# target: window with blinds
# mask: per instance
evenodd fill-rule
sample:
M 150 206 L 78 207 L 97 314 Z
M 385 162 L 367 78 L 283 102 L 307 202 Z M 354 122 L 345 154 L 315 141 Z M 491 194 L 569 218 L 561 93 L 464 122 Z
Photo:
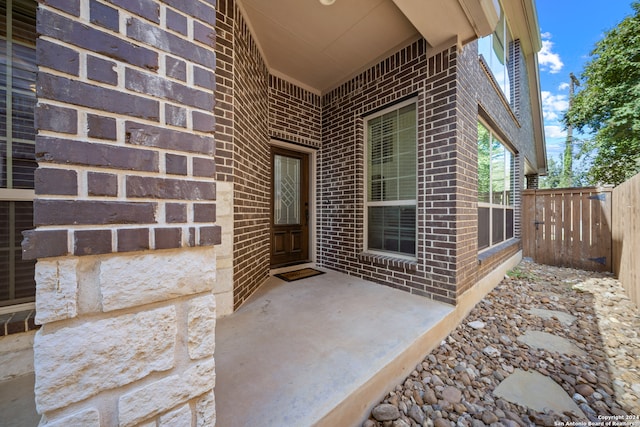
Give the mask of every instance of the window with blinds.
M 35 41 L 36 37 L 36 2 L 32 0 L 0 0 L 0 10 L 2 18 L 0 25 L 0 307 L 35 301 L 34 261 L 23 261 L 21 255 L 22 231 L 33 228 L 34 171 L 37 165 L 35 159 L 35 129 L 34 124 L 36 61 Z
M 367 135 L 367 166 L 366 219 L 367 228 L 366 237 L 366 246 L 368 251 L 386 253 L 410 257 L 416 257 L 416 226 L 417 150 L 416 105 L 414 100 L 383 111 L 366 119 Z

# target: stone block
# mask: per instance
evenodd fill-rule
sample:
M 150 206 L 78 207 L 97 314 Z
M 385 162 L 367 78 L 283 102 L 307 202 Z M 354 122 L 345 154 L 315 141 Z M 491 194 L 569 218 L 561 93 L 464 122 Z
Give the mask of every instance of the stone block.
M 180 407 L 161 416 L 158 421 L 158 427 L 192 427 L 192 414 L 190 406 L 186 404 Z
M 214 295 L 216 296 L 216 314 L 217 318 L 221 318 L 228 315 L 232 314 L 234 310 L 234 298 L 233 293 L 232 291 L 226 292 Z
M 35 395 L 37 408 L 40 413 L 62 408 L 95 395 L 103 391 L 123 386 L 145 377 L 154 372 L 164 371 L 174 367 L 176 340 L 176 308 L 172 306 L 133 314 L 129 314 L 93 321 L 89 320 L 76 326 L 62 328 L 49 333 L 41 329 L 36 335 L 34 346 L 34 356 L 36 379 Z
M 121 427 L 129 427 L 134 426 L 146 419 L 150 418 L 173 408 L 205 393 L 211 393 L 215 385 L 215 361 L 211 358 L 202 361 L 190 368 L 180 375 L 174 375 L 167 377 L 124 395 L 119 398 L 118 406 L 119 412 L 118 418 Z
M 227 262 L 228 268 L 223 268 L 223 262 L 218 261 L 217 264 L 216 282 L 214 286 L 214 293 L 230 292 L 233 291 L 233 273 L 232 262 Z
M 216 272 L 215 253 L 211 250 L 181 250 L 179 251 L 146 253 L 142 255 L 115 257 L 102 261 L 99 274 L 99 283 L 102 296 L 102 305 L 105 312 L 162 301 L 213 290 Z
M 77 259 L 59 259 L 57 260 L 41 260 L 36 263 L 35 272 L 35 277 L 37 285 L 36 292 L 36 324 L 42 324 L 67 319 L 73 318 L 77 316 L 77 307 L 78 281 L 76 269 L 77 265 Z
M 207 296 L 196 298 L 189 302 L 188 317 L 188 351 L 191 359 L 200 359 L 214 355 L 215 345 L 216 304 L 214 295 L 207 295 Z
M 195 409 L 196 413 L 196 427 L 208 427 L 216 425 L 216 413 L 214 393 L 213 391 L 207 393 L 201 397 L 196 401 Z
M 100 415 L 97 409 L 91 408 L 86 410 L 76 413 L 57 419 L 50 419 L 46 424 L 47 427 L 100 427 Z

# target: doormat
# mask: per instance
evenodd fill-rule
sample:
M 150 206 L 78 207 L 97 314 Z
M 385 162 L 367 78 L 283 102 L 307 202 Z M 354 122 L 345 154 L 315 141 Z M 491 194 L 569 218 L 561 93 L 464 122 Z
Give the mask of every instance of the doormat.
M 319 275 L 324 274 L 324 272 L 310 268 L 302 269 L 284 273 L 276 274 L 275 277 L 277 277 L 288 282 L 290 282 Z

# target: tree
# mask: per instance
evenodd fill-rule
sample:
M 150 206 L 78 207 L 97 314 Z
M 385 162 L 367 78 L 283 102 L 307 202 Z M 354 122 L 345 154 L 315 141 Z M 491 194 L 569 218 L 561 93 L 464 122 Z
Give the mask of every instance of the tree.
M 592 134 L 591 143 L 583 147 L 583 151 L 587 149 L 594 150 L 592 165 L 588 173 L 588 178 L 591 183 L 606 183 L 619 184 L 640 171 L 640 2 L 635 1 L 632 6 L 635 13 L 627 17 L 614 28 L 606 33 L 603 39 L 598 42 L 591 54 L 591 59 L 585 66 L 582 76 L 584 82 L 582 90 L 577 93 L 564 119 L 567 126 L 572 126 L 579 131 L 587 131 Z
M 551 157 L 548 159 L 547 176 L 541 176 L 538 184 L 540 189 L 559 188 L 561 182 L 563 171 L 562 163 L 558 162 L 555 158 Z

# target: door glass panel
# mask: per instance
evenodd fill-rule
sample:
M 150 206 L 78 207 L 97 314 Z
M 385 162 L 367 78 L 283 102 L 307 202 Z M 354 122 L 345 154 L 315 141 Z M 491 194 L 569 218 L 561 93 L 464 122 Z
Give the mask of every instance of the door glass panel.
M 288 157 L 276 154 L 274 160 L 274 223 L 277 225 L 289 225 L 301 223 L 300 214 L 300 196 L 301 187 L 300 183 L 301 167 L 301 163 L 300 159 Z

